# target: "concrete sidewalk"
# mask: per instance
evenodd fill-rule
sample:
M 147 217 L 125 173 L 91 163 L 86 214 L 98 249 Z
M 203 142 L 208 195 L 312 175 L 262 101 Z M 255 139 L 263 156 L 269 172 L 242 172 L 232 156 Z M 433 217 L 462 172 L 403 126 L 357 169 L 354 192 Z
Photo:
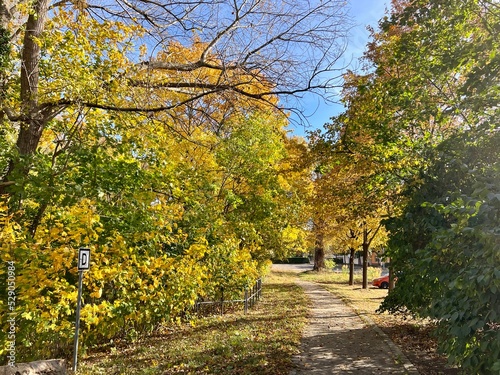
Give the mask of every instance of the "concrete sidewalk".
M 418 375 L 418 372 L 394 343 L 372 322 L 366 319 L 362 319 L 348 306 L 335 296 L 314 283 L 303 281 L 297 281 L 312 301 L 312 307 L 309 323 L 304 333 L 300 349 L 301 353 L 293 358 L 294 368 L 289 375 L 313 374 L 324 375 L 328 374 L 385 375 L 401 374 Z

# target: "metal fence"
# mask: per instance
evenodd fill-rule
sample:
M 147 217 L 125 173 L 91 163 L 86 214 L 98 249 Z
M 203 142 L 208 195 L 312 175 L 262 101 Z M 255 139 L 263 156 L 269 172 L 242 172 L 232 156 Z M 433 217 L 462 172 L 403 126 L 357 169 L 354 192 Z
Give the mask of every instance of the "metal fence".
M 207 311 L 202 307 L 204 306 L 211 307 L 212 314 L 216 309 L 220 315 L 224 315 L 224 306 L 227 305 L 241 303 L 243 304 L 244 312 L 246 315 L 249 308 L 253 307 L 260 298 L 262 294 L 262 279 L 258 278 L 253 286 L 253 287 L 249 289 L 245 289 L 243 299 L 233 300 L 224 300 L 224 289 L 221 290 L 221 299 L 216 301 L 199 301 L 195 303 L 194 309 L 197 314 Z

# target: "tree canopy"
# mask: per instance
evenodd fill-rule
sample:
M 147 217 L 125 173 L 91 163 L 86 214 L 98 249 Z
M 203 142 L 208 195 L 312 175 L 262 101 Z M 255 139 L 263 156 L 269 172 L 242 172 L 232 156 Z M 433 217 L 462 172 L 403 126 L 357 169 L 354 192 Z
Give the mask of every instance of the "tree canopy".
M 196 300 L 236 296 L 266 271 L 270 258 L 304 250 L 302 185 L 292 178 L 301 172 L 290 166 L 303 146 L 286 136 L 289 112 L 300 109 L 295 98 L 307 91 L 325 95 L 327 89 L 338 84 L 335 62 L 342 52 L 347 25 L 343 1 L 333 0 L 298 3 L 287 1 L 91 1 L 1 1 L 0 6 L 0 232 L 1 260 L 16 264 L 16 312 L 18 360 L 68 354 L 73 332 L 76 291 L 76 250 L 83 245 L 91 248 L 93 265 L 85 278 L 82 318 L 82 345 L 91 345 L 117 336 L 132 338 L 165 322 L 188 317 Z M 5 269 L 0 269 L 1 310 L 7 309 Z M 4 343 L 6 329 L 0 337 Z
M 390 257 L 390 264 L 397 277 L 397 285 L 382 305 L 382 310 L 407 313 L 437 321 L 441 349 L 468 373 L 497 373 L 500 368 L 498 281 L 500 273 L 498 218 L 499 83 L 498 34 L 500 27 L 500 9 L 496 1 L 482 0 L 451 1 L 429 0 L 394 1 L 389 14 L 380 21 L 378 29 L 374 29 L 363 59 L 363 70 L 359 72 L 348 71 L 345 75 L 342 96 L 346 109 L 325 125 L 325 131 L 313 134 L 310 140 L 324 179 L 317 195 L 330 214 L 329 223 L 352 223 L 348 246 L 357 246 L 352 241 L 361 238 L 359 223 L 370 217 L 375 226 L 384 225 L 388 238 L 385 255 Z
M 366 158 L 363 166 L 375 165 L 373 172 L 362 183 L 363 188 L 379 192 L 373 202 L 380 204 L 383 196 L 388 198 L 385 225 L 389 234 L 387 254 L 398 279 L 397 284 L 382 306 L 383 310 L 405 312 L 437 320 L 439 326 L 441 347 L 453 361 L 470 373 L 494 373 L 499 370 L 498 321 L 498 278 L 500 263 L 498 256 L 497 205 L 499 106 L 498 43 L 497 32 L 500 26 L 499 8 L 497 2 L 477 0 L 463 1 L 416 0 L 412 1 L 393 1 L 390 14 L 379 22 L 379 30 L 374 30 L 364 58 L 366 69 L 363 73 L 348 72 L 342 96 L 347 108 L 346 112 L 334 118 L 323 137 L 330 144 Z
M 76 248 L 89 245 L 94 263 L 85 282 L 86 294 L 82 314 L 83 343 L 88 346 L 117 336 L 133 338 L 165 322 L 188 317 L 195 300 L 235 296 L 265 272 L 270 259 L 306 252 L 314 238 L 318 270 L 328 240 L 351 254 L 361 247 L 366 262 L 370 248 L 383 247 L 399 280 L 382 305 L 382 310 L 407 313 L 437 321 L 442 349 L 468 373 L 495 373 L 500 370 L 499 319 L 499 148 L 500 7 L 495 0 L 393 0 L 391 10 L 371 33 L 360 71 L 344 71 L 341 98 L 346 111 L 332 118 L 323 131 L 311 132 L 307 143 L 286 134 L 291 111 L 301 116 L 300 96 L 308 91 L 325 96 L 341 82 L 335 63 L 342 53 L 347 26 L 343 0 L 297 2 L 285 0 L 217 1 L 91 1 L 9 0 L 0 2 L 0 259 L 15 264 L 17 341 L 22 358 L 67 354 L 72 340 L 76 291 Z M 5 267 L 0 270 L 0 309 L 7 309 Z

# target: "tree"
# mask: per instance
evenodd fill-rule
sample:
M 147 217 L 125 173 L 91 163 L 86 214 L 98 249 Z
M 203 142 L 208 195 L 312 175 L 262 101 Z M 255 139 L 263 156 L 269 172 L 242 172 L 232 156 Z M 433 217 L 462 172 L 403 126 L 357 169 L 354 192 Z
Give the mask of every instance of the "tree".
M 271 257 L 301 246 L 299 183 L 287 179 L 296 172 L 288 170 L 288 154 L 301 147 L 285 139 L 286 111 L 294 110 L 294 99 L 306 91 L 321 94 L 335 83 L 333 66 L 341 51 L 345 16 L 342 1 L 333 0 L 302 3 L 266 1 L 184 1 L 52 2 L 48 0 L 20 1 L 1 2 L 0 145 L 0 256 L 3 261 L 15 261 L 19 299 L 17 306 L 18 318 L 19 357 L 67 355 L 74 318 L 73 298 L 76 276 L 75 249 L 87 244 L 97 265 L 84 284 L 88 294 L 82 313 L 82 344 L 89 345 L 118 336 L 132 338 L 170 320 L 185 316 L 198 298 L 216 298 L 222 287 L 226 295 L 237 294 L 263 273 Z
M 380 207 L 385 206 L 383 215 L 395 215 L 404 205 L 403 197 L 398 194 L 400 188 L 432 160 L 433 148 L 443 140 L 469 126 L 473 126 L 475 115 L 459 94 L 465 81 L 472 84 L 468 76 L 473 70 L 470 65 L 464 64 L 461 57 L 470 52 L 472 56 L 483 56 L 477 48 L 471 46 L 463 35 L 467 23 L 461 14 L 471 8 L 471 4 L 455 4 L 450 8 L 431 5 L 424 1 L 402 2 L 394 1 L 392 15 L 380 21 L 380 32 L 372 31 L 373 42 L 369 44 L 365 57 L 365 74 L 346 73 L 342 99 L 347 107 L 346 112 L 335 118 L 329 126 L 329 143 L 342 145 L 342 152 L 357 154 L 365 167 L 372 166 L 373 174 L 367 173 L 358 182 L 357 188 L 365 198 L 364 207 L 375 213 L 377 204 L 384 202 Z M 434 12 L 441 12 L 440 17 L 448 21 L 439 24 L 438 28 L 422 27 L 421 23 Z M 451 41 L 456 39 L 462 41 L 450 50 Z M 486 17 L 478 16 L 487 24 L 492 27 Z M 438 31 L 442 37 L 435 38 Z M 360 212 L 356 216 L 362 217 L 364 213 Z M 489 64 L 493 70 L 495 64 Z
M 87 2 L 72 5 L 41 0 L 30 3 L 7 3 L 2 12 L 2 26 L 10 32 L 15 49 L 23 52 L 17 58 L 20 76 L 19 83 L 15 75 L 3 84 L 2 91 L 11 93 L 11 99 L 2 104 L 2 119 L 10 122 L 12 129 L 17 129 L 15 151 L 2 178 L 1 192 L 13 192 L 9 187 L 29 172 L 31 165 L 29 159 L 36 151 L 43 133 L 49 130 L 52 121 L 63 113 L 78 108 L 83 112 L 93 110 L 126 112 L 168 118 L 178 123 L 183 121 L 182 114 L 190 110 L 198 111 L 200 121 L 218 128 L 225 121 L 220 112 L 211 112 L 210 102 L 224 100 L 228 110 L 235 107 L 234 98 L 246 98 L 246 106 L 260 102 L 277 107 L 276 95 L 293 95 L 305 92 L 322 92 L 336 83 L 329 76 L 340 53 L 345 19 L 342 1 L 334 0 L 303 4 L 269 3 L 264 1 L 238 2 L 192 0 L 179 4 L 175 0 L 158 4 L 141 1 L 106 4 Z M 187 55 L 187 45 L 193 48 L 191 55 Z
M 390 203 L 386 196 L 388 187 L 385 179 L 380 177 L 384 172 L 384 165 L 377 160 L 377 151 L 374 140 L 361 129 L 357 128 L 355 132 L 346 126 L 347 120 L 345 114 L 333 119 L 331 124 L 326 124 L 324 133 L 311 133 L 310 140 L 312 154 L 322 173 L 315 183 L 315 206 L 318 212 L 321 210 L 325 230 L 331 239 L 350 252 L 349 268 L 350 272 L 350 282 L 352 286 L 354 271 L 354 255 L 357 248 L 361 247 L 363 252 L 363 289 L 368 287 L 367 273 L 369 250 L 372 243 L 383 244 L 386 237 L 381 224 L 382 219 L 390 207 Z
M 408 312 L 421 317 L 427 317 L 438 321 L 441 348 L 449 355 L 451 360 L 474 373 L 494 373 L 499 365 L 498 324 L 500 311 L 496 302 L 499 288 L 500 259 L 498 255 L 498 186 L 499 171 L 498 166 L 499 133 L 482 133 L 482 129 L 450 139 L 438 147 L 440 157 L 430 169 L 416 179 L 406 190 L 411 200 L 401 215 L 389 221 L 387 225 L 392 234 L 389 243 L 391 258 L 398 277 L 397 286 L 383 303 L 382 310 L 394 312 Z
M 375 69 L 365 76 L 355 76 L 351 92 L 368 100 L 348 103 L 360 116 L 364 128 L 375 134 L 377 127 L 382 148 L 393 151 L 387 162 L 397 166 L 393 171 L 403 189 L 387 226 L 390 231 L 389 254 L 398 279 L 397 287 L 390 293 L 383 306 L 384 310 L 410 312 L 419 316 L 435 319 L 439 322 L 441 348 L 468 373 L 494 373 L 498 371 L 498 312 L 491 296 L 498 291 L 494 281 L 491 289 L 482 283 L 498 271 L 499 260 L 490 252 L 498 238 L 489 225 L 496 226 L 497 218 L 492 212 L 496 190 L 494 181 L 498 174 L 497 162 L 498 132 L 498 41 L 495 33 L 499 26 L 498 5 L 490 1 L 394 1 L 391 16 L 383 19 L 366 56 Z
M 269 258 L 296 248 L 302 240 L 297 204 L 300 185 L 286 180 L 290 172 L 278 168 L 285 158 L 283 127 L 286 123 L 285 110 L 298 110 L 295 98 L 308 91 L 322 95 L 336 84 L 334 63 L 342 51 L 345 17 L 343 1 L 333 0 L 302 3 L 266 1 L 167 1 L 160 4 L 141 0 L 130 2 L 54 2 L 1 1 L 1 25 L 0 188 L 2 214 L 7 218 L 1 228 L 3 260 L 16 260 L 19 279 L 19 338 L 23 345 L 37 345 L 39 355 L 67 347 L 73 311 L 69 303 L 74 283 L 74 249 L 85 243 L 93 248 L 94 261 L 106 265 L 94 271 L 87 287 L 91 295 L 82 314 L 85 344 L 147 331 L 163 321 L 181 316 L 199 296 L 212 298 L 224 282 L 227 294 L 236 293 L 263 272 Z M 101 322 L 106 328 L 94 335 L 91 328 Z M 62 266 L 45 272 L 53 261 Z M 120 272 L 116 265 L 119 261 L 127 271 Z M 7 37 L 11 48 L 4 48 Z
M 309 199 L 312 190 L 312 186 L 310 176 L 311 172 L 307 157 L 308 153 L 308 148 L 304 139 L 300 137 L 285 137 L 284 144 L 287 151 L 286 156 L 279 165 L 279 179 L 284 192 L 283 199 L 279 200 L 280 205 L 279 216 L 273 220 L 284 221 L 285 229 L 282 233 L 282 250 L 288 250 L 275 255 L 275 259 L 285 259 L 290 256 L 304 255 L 309 253 L 309 226 L 311 214 L 310 211 Z
M 296 206 L 295 181 L 287 181 L 288 174 L 281 170 L 288 163 L 283 127 L 287 120 L 277 111 L 263 111 L 232 118 L 225 127 L 224 140 L 209 131 L 198 128 L 191 132 L 189 139 L 180 135 L 174 138 L 166 129 L 156 128 L 156 123 L 150 122 L 139 128 L 118 125 L 136 118 L 122 116 L 119 123 L 88 116 L 86 120 L 92 125 L 77 131 L 73 139 L 79 140 L 63 158 L 54 162 L 53 154 L 60 146 L 42 138 L 42 151 L 37 156 L 37 172 L 26 184 L 23 215 L 37 220 L 36 230 L 19 222 L 3 203 L 1 207 L 1 259 L 16 263 L 18 347 L 19 358 L 35 359 L 45 355 L 65 355 L 71 342 L 74 313 L 73 297 L 76 279 L 76 249 L 84 243 L 92 248 L 93 267 L 85 281 L 86 299 L 82 317 L 82 345 L 89 345 L 118 337 L 134 338 L 164 322 L 186 315 L 198 298 L 217 299 L 223 287 L 225 296 L 236 296 L 264 272 L 271 257 L 287 251 L 281 235 L 295 225 Z M 288 237 L 286 245 L 293 248 L 299 240 Z M 42 205 L 50 197 L 52 204 Z
M 390 233 L 388 253 L 392 266 L 398 277 L 397 285 L 384 302 L 383 310 L 409 312 L 438 321 L 442 349 L 468 373 L 496 373 L 500 368 L 498 361 L 498 312 L 493 295 L 498 292 L 498 282 L 484 284 L 484 280 L 491 280 L 498 271 L 498 256 L 490 251 L 498 245 L 497 220 L 495 213 L 498 169 L 499 69 L 498 51 L 499 7 L 495 2 L 484 0 L 458 1 L 394 0 L 389 17 L 380 20 L 380 31 L 372 30 L 373 42 L 366 48 L 364 74 L 346 73 L 343 97 L 347 111 L 334 119 L 329 130 L 329 144 L 342 145 L 342 150 L 358 156 L 368 171 L 370 165 L 376 173 L 363 173 L 360 186 L 364 196 L 375 198 L 372 203 L 386 201 L 386 224 Z

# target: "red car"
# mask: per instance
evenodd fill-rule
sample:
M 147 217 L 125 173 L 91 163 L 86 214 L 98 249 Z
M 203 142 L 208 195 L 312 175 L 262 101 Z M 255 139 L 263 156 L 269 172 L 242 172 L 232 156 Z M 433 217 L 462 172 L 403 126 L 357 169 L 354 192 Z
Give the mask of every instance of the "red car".
M 386 276 L 382 276 L 373 280 L 372 283 L 373 286 L 378 287 L 382 289 L 388 289 L 389 287 L 389 275 L 384 275 Z

